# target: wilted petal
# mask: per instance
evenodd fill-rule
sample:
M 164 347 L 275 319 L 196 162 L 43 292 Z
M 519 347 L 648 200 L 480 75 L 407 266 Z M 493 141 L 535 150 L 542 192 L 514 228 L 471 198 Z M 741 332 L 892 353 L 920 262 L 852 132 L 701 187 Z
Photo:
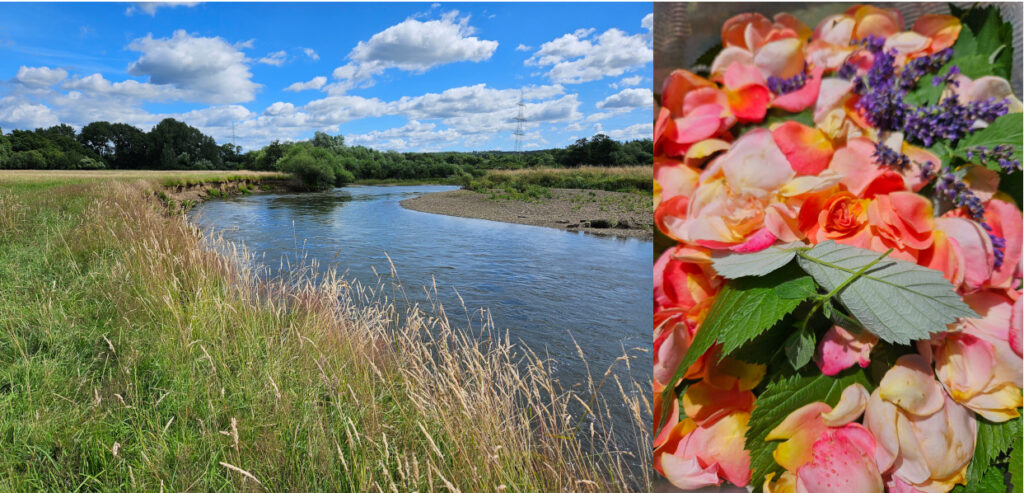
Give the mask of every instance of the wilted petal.
M 870 362 L 870 351 L 878 341 L 877 337 L 865 331 L 854 334 L 837 325 L 833 325 L 826 333 L 819 344 L 816 354 L 816 361 L 823 374 L 833 376 L 857 363 L 862 367 L 867 367 Z
M 864 416 L 864 423 L 878 442 L 875 451 L 875 459 L 881 472 L 887 472 L 900 452 L 900 444 L 896 428 L 897 417 L 899 412 L 896 406 L 882 399 L 877 389 L 870 395 Z
M 822 420 L 827 426 L 834 427 L 840 427 L 860 418 L 866 407 L 869 395 L 866 389 L 859 382 L 846 387 L 842 392 L 840 400 L 832 410 L 821 415 Z M 874 449 L 872 440 L 871 454 Z
M 910 354 L 900 357 L 892 368 L 885 374 L 878 387 L 880 397 L 915 415 L 926 416 L 936 412 L 942 408 L 944 391 L 934 377 L 930 366 L 920 355 Z

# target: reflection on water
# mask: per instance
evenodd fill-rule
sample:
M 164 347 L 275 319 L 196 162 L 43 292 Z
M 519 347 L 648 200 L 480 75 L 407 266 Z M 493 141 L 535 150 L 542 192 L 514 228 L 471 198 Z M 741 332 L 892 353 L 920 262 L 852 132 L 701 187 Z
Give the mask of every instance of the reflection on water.
M 393 261 L 410 302 L 429 306 L 422 287 L 437 283 L 439 299 L 456 324 L 462 315 L 460 294 L 470 314 L 488 308 L 497 329 L 507 329 L 513 341 L 519 339 L 539 353 L 545 352 L 562 364 L 557 367 L 558 377 L 565 385 L 586 380 L 572 338 L 578 342 L 597 378 L 623 353 L 623 348 L 650 347 L 652 243 L 635 239 L 606 238 L 546 228 L 416 212 L 400 207 L 400 201 L 420 194 L 455 189 L 447 186 L 348 187 L 318 194 L 256 195 L 206 202 L 193 212 L 193 217 L 201 226 L 221 232 L 226 239 L 242 243 L 275 268 L 281 256 L 293 263 L 303 254 L 318 260 L 322 266 L 335 266 L 366 284 L 375 284 L 375 272 L 388 273 L 389 265 L 385 252 Z M 633 376 L 642 382 L 650 379 L 649 353 L 641 356 L 633 367 Z M 618 391 L 611 384 L 607 397 L 613 404 Z

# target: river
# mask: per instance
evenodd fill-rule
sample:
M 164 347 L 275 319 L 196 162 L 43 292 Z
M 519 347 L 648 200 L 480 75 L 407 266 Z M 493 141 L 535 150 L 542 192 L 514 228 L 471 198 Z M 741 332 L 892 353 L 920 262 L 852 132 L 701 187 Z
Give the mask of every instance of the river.
M 243 245 L 274 269 L 285 259 L 294 265 L 304 256 L 318 260 L 321 266 L 336 266 L 364 284 L 375 285 L 376 273 L 389 273 L 389 255 L 411 303 L 430 306 L 423 288 L 436 282 L 438 297 L 453 323 L 466 319 L 457 295 L 461 296 L 471 314 L 487 308 L 496 327 L 535 350 L 558 361 L 554 372 L 564 386 L 587 380 L 572 339 L 580 345 L 596 379 L 623 354 L 623 348 L 650 347 L 652 243 L 648 241 L 596 236 L 540 227 L 424 213 L 402 208 L 399 201 L 422 194 L 457 189 L 451 186 L 426 185 L 422 186 L 353 186 L 312 194 L 258 194 L 205 202 L 191 211 L 192 220 L 205 230 L 221 234 L 226 239 Z M 615 384 L 610 382 L 602 392 L 612 406 L 616 429 L 630 428 Z M 641 383 L 651 381 L 651 353 L 629 352 L 636 357 L 631 376 Z

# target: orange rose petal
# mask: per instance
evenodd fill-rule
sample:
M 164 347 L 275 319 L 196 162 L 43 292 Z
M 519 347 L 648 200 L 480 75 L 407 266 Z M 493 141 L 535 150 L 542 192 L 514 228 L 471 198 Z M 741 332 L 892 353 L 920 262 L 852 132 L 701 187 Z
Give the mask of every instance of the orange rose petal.
M 730 109 L 739 121 L 744 122 L 759 122 L 763 120 L 767 112 L 768 104 L 770 97 L 770 92 L 767 87 L 751 85 L 735 92 L 730 91 L 728 94 Z
M 776 144 L 786 157 L 794 171 L 799 175 L 817 175 L 827 168 L 833 154 L 833 147 L 830 141 L 817 129 L 803 125 L 794 121 L 787 121 L 771 131 Z
M 926 14 L 916 20 L 912 30 L 930 38 L 931 40 L 930 51 L 933 53 L 952 46 L 956 41 L 962 29 L 962 25 L 959 19 L 950 15 L 930 14 Z

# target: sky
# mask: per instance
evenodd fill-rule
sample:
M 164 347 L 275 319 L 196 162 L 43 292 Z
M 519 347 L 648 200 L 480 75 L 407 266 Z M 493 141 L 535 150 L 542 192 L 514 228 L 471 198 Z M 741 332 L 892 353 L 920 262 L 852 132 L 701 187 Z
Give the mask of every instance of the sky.
M 67 123 L 79 129 L 92 121 L 125 122 L 146 130 L 168 116 L 186 122 L 223 143 L 233 142 L 249 151 L 275 140 L 304 140 L 317 131 L 344 135 L 347 144 L 400 151 L 432 151 L 513 150 L 519 110 L 523 111 L 523 149 L 562 147 L 600 132 L 620 141 L 652 137 L 652 3 L 178 3 L 0 3 L 0 128 L 5 132 Z

